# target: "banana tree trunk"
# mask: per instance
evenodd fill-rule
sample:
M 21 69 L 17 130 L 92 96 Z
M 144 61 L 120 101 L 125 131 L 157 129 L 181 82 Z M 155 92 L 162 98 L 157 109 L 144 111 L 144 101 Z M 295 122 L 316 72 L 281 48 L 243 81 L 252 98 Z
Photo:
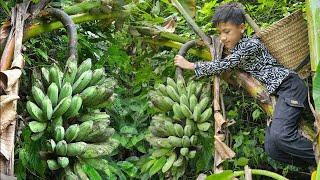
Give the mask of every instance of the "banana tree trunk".
M 320 4 L 319 0 L 306 0 L 307 4 L 306 7 L 307 11 L 308 29 L 309 39 L 310 51 L 311 69 L 314 73 L 313 80 L 313 88 L 312 90 L 315 108 L 313 111 L 314 115 L 316 119 L 316 123 L 315 124 L 317 133 L 316 148 L 316 152 L 315 150 L 316 156 L 318 162 L 320 158 L 320 138 L 319 134 L 320 130 L 320 65 L 319 61 L 320 55 Z

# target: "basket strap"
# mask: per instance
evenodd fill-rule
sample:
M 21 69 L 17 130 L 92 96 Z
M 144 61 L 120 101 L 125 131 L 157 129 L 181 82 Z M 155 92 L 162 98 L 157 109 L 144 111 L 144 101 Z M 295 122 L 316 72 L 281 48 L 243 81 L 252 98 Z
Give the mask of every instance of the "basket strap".
M 294 69 L 293 70 L 297 72 L 299 71 L 306 65 L 310 62 L 310 54 L 308 54 L 308 56 L 302 61 L 301 62 L 298 67 L 297 67 Z
M 245 18 L 249 25 L 252 27 L 256 34 L 260 34 L 261 29 L 260 28 L 256 23 L 250 16 L 250 15 L 246 13 L 245 16 Z

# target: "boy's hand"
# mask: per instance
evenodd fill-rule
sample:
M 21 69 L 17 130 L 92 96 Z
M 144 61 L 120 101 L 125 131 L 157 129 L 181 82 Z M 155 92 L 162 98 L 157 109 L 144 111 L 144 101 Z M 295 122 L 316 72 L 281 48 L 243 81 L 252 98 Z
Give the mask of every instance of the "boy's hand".
M 183 69 L 185 69 L 194 70 L 195 68 L 195 64 L 188 61 L 182 56 L 180 55 L 176 55 L 174 59 L 174 65 L 175 65 Z

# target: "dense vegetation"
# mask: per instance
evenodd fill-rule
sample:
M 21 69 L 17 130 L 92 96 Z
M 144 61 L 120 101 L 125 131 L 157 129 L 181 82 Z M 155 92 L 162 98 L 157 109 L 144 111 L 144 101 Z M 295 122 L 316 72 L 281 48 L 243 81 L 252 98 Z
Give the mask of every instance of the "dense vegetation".
M 156 27 L 160 28 L 169 16 L 177 16 L 175 34 L 190 39 L 196 38 L 184 19 L 167 0 L 142 0 L 133 2 L 124 1 L 123 6 L 125 15 L 117 17 L 115 21 L 104 20 L 87 22 L 78 26 L 78 42 L 79 64 L 88 58 L 92 59 L 93 69 L 105 68 L 107 76 L 112 77 L 116 80 L 117 84 L 114 89 L 116 95 L 114 100 L 104 109 L 110 116 L 110 126 L 116 130 L 112 138 L 119 142 L 119 147 L 110 155 L 104 158 L 107 162 L 104 172 L 95 173 L 95 169 L 88 170 L 97 177 L 105 179 L 113 178 L 126 179 L 149 179 L 151 174 L 154 179 L 167 177 L 161 171 L 161 158 L 158 163 L 150 164 L 150 157 L 152 153 L 152 148 L 146 139 L 152 117 L 158 113 L 150 104 L 150 93 L 158 83 L 165 84 L 167 77 L 174 77 L 175 68 L 173 64 L 173 58 L 178 50 L 147 43 L 142 35 L 130 31 L 132 26 Z M 67 46 L 68 38 L 64 29 L 55 31 L 32 38 L 25 43 L 26 50 L 24 56 L 26 63 L 21 83 L 20 94 L 21 99 L 18 109 L 20 116 L 19 131 L 15 147 L 16 160 L 15 165 L 15 174 L 22 179 L 46 179 L 56 175 L 48 169 L 45 161 L 41 161 L 38 152 L 40 148 L 39 141 L 34 141 L 30 138 L 31 132 L 27 125 L 30 119 L 26 110 L 26 102 L 31 98 L 30 86 L 35 70 L 41 67 L 49 67 L 54 63 L 63 70 L 67 60 Z M 252 168 L 269 170 L 289 177 L 308 177 L 309 170 L 277 162 L 269 158 L 265 153 L 263 148 L 264 140 L 264 132 L 267 117 L 255 100 L 247 95 L 242 89 L 223 83 L 222 90 L 228 119 L 236 121 L 236 125 L 230 126 L 230 143 L 237 156 L 233 159 L 224 162 L 224 169 L 237 170 L 243 170 L 244 165 L 248 165 Z M 260 0 L 256 1 L 243 1 L 247 11 L 257 22 L 261 27 L 265 27 L 280 19 L 289 13 L 299 9 L 305 10 L 305 3 L 297 0 Z M 194 179 L 201 173 L 210 174 L 213 165 L 212 148 L 212 141 L 211 137 L 203 139 L 203 147 L 196 159 L 189 163 L 188 171 L 182 176 L 186 179 Z M 215 28 L 210 22 L 215 7 L 223 1 L 213 0 L 203 0 L 201 1 L 190 1 L 189 7 L 195 6 L 195 19 L 198 25 L 208 34 L 215 34 Z M 0 2 L 3 12 L 9 13 L 8 9 L 15 5 L 13 1 Z M 63 7 L 73 5 L 72 1 L 66 0 L 62 2 Z M 185 79 L 194 78 L 192 72 L 185 72 Z M 0 20 L 4 21 L 8 14 L 1 13 Z M 248 26 L 247 34 L 252 35 L 254 31 Z M 187 56 L 194 61 L 202 60 L 194 56 Z M 210 78 L 202 78 L 203 82 L 210 83 Z M 259 179 L 258 175 L 255 179 Z

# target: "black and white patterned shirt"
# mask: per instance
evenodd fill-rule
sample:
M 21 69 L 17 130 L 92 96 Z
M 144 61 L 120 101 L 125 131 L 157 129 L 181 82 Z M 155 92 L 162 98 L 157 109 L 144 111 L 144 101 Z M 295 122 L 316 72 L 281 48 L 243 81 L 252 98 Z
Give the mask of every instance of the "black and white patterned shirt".
M 285 77 L 286 77 L 291 73 L 297 73 L 293 71 L 286 68 L 282 65 L 278 63 L 274 57 L 270 54 L 268 50 L 260 40 L 256 38 L 250 38 L 244 35 L 231 51 L 231 54 L 225 58 L 219 59 L 214 61 L 204 62 L 195 62 L 195 73 L 198 78 L 205 75 L 219 74 L 224 71 L 230 69 L 237 69 L 245 71 L 264 84 L 265 84 L 269 94 L 273 93 L 279 86 Z

